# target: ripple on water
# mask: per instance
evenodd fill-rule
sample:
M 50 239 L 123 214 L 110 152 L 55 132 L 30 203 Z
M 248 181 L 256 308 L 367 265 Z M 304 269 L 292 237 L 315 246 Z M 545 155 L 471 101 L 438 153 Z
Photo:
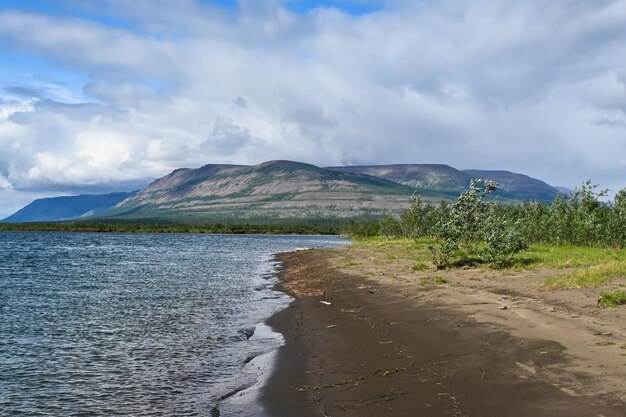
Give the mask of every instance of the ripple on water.
M 158 416 L 208 416 L 220 397 L 229 392 L 254 385 L 260 366 L 250 366 L 250 358 L 262 357 L 280 344 L 280 339 L 265 330 L 252 332 L 256 324 L 287 304 L 289 298 L 271 290 L 273 263 L 270 254 L 302 247 L 324 247 L 345 244 L 338 239 L 325 237 L 186 235 L 50 233 L 26 233 L 0 232 L 0 415 L 110 416 L 115 415 Z M 238 398 L 254 398 L 253 388 Z

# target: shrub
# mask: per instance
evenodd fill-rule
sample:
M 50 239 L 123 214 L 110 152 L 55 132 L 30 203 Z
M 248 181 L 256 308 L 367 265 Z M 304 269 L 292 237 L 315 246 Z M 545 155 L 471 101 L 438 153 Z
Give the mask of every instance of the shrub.
M 479 254 L 482 260 L 487 263 L 496 268 L 501 268 L 510 264 L 513 256 L 523 250 L 527 249 L 527 245 L 522 239 L 519 229 L 520 229 L 519 220 L 514 221 L 508 219 L 499 213 L 495 205 L 492 205 L 482 224 L 484 246 L 479 250 Z
M 453 241 L 449 239 L 440 239 L 428 245 L 428 247 L 431 254 L 431 259 L 437 270 L 445 269 L 449 264 L 453 256 L 455 251 L 458 249 L 458 245 Z
M 387 216 L 386 218 L 382 219 L 379 223 L 379 234 L 384 237 L 390 239 L 400 236 L 401 234 L 399 221 L 395 217 L 391 216 Z
M 456 202 L 451 205 L 446 216 L 441 216 L 438 223 L 432 228 L 436 240 L 430 247 L 432 260 L 437 269 L 443 269 L 448 266 L 456 250 L 461 249 L 468 253 L 478 253 L 483 261 L 489 263 L 495 267 L 502 267 L 509 263 L 515 254 L 526 248 L 519 231 L 519 220 L 514 221 L 507 218 L 506 211 L 500 203 L 485 201 L 486 196 L 496 189 L 497 184 L 479 179 L 472 179 L 468 190 L 460 195 Z

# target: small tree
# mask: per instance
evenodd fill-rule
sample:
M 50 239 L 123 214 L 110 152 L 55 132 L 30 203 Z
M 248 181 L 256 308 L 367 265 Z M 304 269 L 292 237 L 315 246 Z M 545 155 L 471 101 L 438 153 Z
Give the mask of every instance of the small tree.
M 379 220 L 379 234 L 388 239 L 392 239 L 401 235 L 401 231 L 399 222 L 396 218 L 391 215 Z
M 522 238 L 521 230 L 522 219 L 515 219 L 516 209 L 508 213 L 506 206 L 500 203 L 486 201 L 486 197 L 497 189 L 497 184 L 483 179 L 472 179 L 468 190 L 460 195 L 457 200 L 450 207 L 447 213 L 436 225 L 433 230 L 435 240 L 429 247 L 431 254 L 431 258 L 437 269 L 442 269 L 448 266 L 456 251 L 462 250 L 468 253 L 475 253 L 479 255 L 482 261 L 490 264 L 494 267 L 501 267 L 511 262 L 514 255 L 527 247 Z
M 491 204 L 487 213 L 484 219 L 482 228 L 484 245 L 479 252 L 481 259 L 496 268 L 501 268 L 507 265 L 511 262 L 514 255 L 528 248 L 521 236 L 521 219 L 516 219 L 510 218 L 500 211 L 497 205 Z
M 455 251 L 462 249 L 466 251 L 472 251 L 475 244 L 481 240 L 483 218 L 486 208 L 485 197 L 496 189 L 497 184 L 481 179 L 472 179 L 468 190 L 462 193 L 447 211 L 447 215 L 443 216 L 435 226 L 433 232 L 435 242 L 429 246 L 433 262 L 438 270 L 447 267 Z
M 432 231 L 433 226 L 437 222 L 438 212 L 436 208 L 431 205 L 423 203 L 420 195 L 414 195 L 411 200 L 411 204 L 409 208 L 400 215 L 399 221 L 399 225 L 402 232 L 403 236 L 412 239 L 417 239 L 421 237 L 428 236 Z

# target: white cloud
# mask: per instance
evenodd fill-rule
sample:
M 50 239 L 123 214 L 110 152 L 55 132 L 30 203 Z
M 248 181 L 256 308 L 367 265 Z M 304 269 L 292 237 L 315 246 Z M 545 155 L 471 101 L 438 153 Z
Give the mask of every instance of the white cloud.
M 292 14 L 278 2 L 241 2 L 238 10 L 228 11 L 189 0 L 174 3 L 160 0 L 137 2 L 112 0 L 87 3 L 91 11 L 131 21 L 130 29 L 107 26 L 94 21 L 0 10 L 0 39 L 8 40 L 17 50 L 39 55 L 56 65 L 89 75 L 81 104 L 74 92 L 48 88 L 46 95 L 5 93 L 0 103 L 0 173 L 18 191 L 97 189 L 137 185 L 177 167 L 217 163 L 254 163 L 282 157 L 324 165 L 347 163 L 447 163 L 460 168 L 510 169 L 536 176 L 555 184 L 574 185 L 587 177 L 614 189 L 626 185 L 622 175 L 626 167 L 626 144 L 622 138 L 626 111 L 626 54 L 626 0 L 544 2 L 499 0 L 421 2 L 395 1 L 379 11 L 355 17 L 334 8 L 319 8 L 304 14 Z
M 13 190 L 12 184 L 7 180 L 7 178 L 2 175 L 0 175 L 0 190 L 6 190 L 10 191 Z

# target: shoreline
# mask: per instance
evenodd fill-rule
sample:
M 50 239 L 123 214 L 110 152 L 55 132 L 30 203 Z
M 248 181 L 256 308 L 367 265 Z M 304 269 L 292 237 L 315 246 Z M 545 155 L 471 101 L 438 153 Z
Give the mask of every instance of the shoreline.
M 590 354 L 617 353 L 617 357 L 607 356 L 608 363 L 595 363 L 562 334 L 549 331 L 552 321 L 569 334 L 589 330 L 585 317 L 563 314 L 560 323 L 551 308 L 545 312 L 552 315 L 547 324 L 540 323 L 545 317 L 521 304 L 525 294 L 484 287 L 480 292 L 465 282 L 434 289 L 420 288 L 418 278 L 409 283 L 391 275 L 390 270 L 374 260 L 370 270 L 377 267 L 379 273 L 367 274 L 365 265 L 352 268 L 337 266 L 343 253 L 341 249 L 305 251 L 282 254 L 277 257 L 282 262 L 277 289 L 295 298 L 289 307 L 277 313 L 265 322 L 285 337 L 285 345 L 277 350 L 277 365 L 261 391 L 261 403 L 271 417 L 293 416 L 479 416 L 562 417 L 579 416 L 622 417 L 626 407 L 624 387 L 618 386 L 626 375 L 626 357 L 618 351 L 626 333 L 622 327 L 610 332 L 597 323 Z M 611 341 L 603 342 L 602 333 L 610 333 Z M 458 271 L 449 271 L 451 281 Z
M 243 374 L 253 374 L 256 380 L 249 385 L 240 387 L 223 395 L 211 411 L 211 417 L 229 416 L 248 417 L 268 417 L 266 413 L 259 411 L 261 392 L 277 365 L 277 357 L 278 348 L 271 350 L 253 357 L 247 358 L 241 370 Z M 284 340 L 282 335 L 275 331 L 262 321 L 255 326 L 255 331 L 249 340 L 254 341 L 255 337 L 270 338 L 279 341 L 277 342 L 284 346 Z
M 267 293 L 266 297 L 273 299 L 283 299 L 285 303 L 268 316 L 255 323 L 253 328 L 247 336 L 248 343 L 268 341 L 274 346 L 259 352 L 244 359 L 239 372 L 243 375 L 253 375 L 247 384 L 239 386 L 221 396 L 210 412 L 211 417 L 269 417 L 266 413 L 260 410 L 260 403 L 261 391 L 274 371 L 277 365 L 277 353 L 279 348 L 285 344 L 284 336 L 267 324 L 267 320 L 275 314 L 287 308 L 294 299 L 285 292 L 278 290 L 277 286 L 280 282 L 278 276 L 282 264 L 278 259 L 278 254 L 273 254 L 263 261 L 268 266 L 259 271 L 257 275 L 259 279 L 255 287 L 255 291 L 262 291 Z M 302 248 L 294 248 L 295 253 Z

